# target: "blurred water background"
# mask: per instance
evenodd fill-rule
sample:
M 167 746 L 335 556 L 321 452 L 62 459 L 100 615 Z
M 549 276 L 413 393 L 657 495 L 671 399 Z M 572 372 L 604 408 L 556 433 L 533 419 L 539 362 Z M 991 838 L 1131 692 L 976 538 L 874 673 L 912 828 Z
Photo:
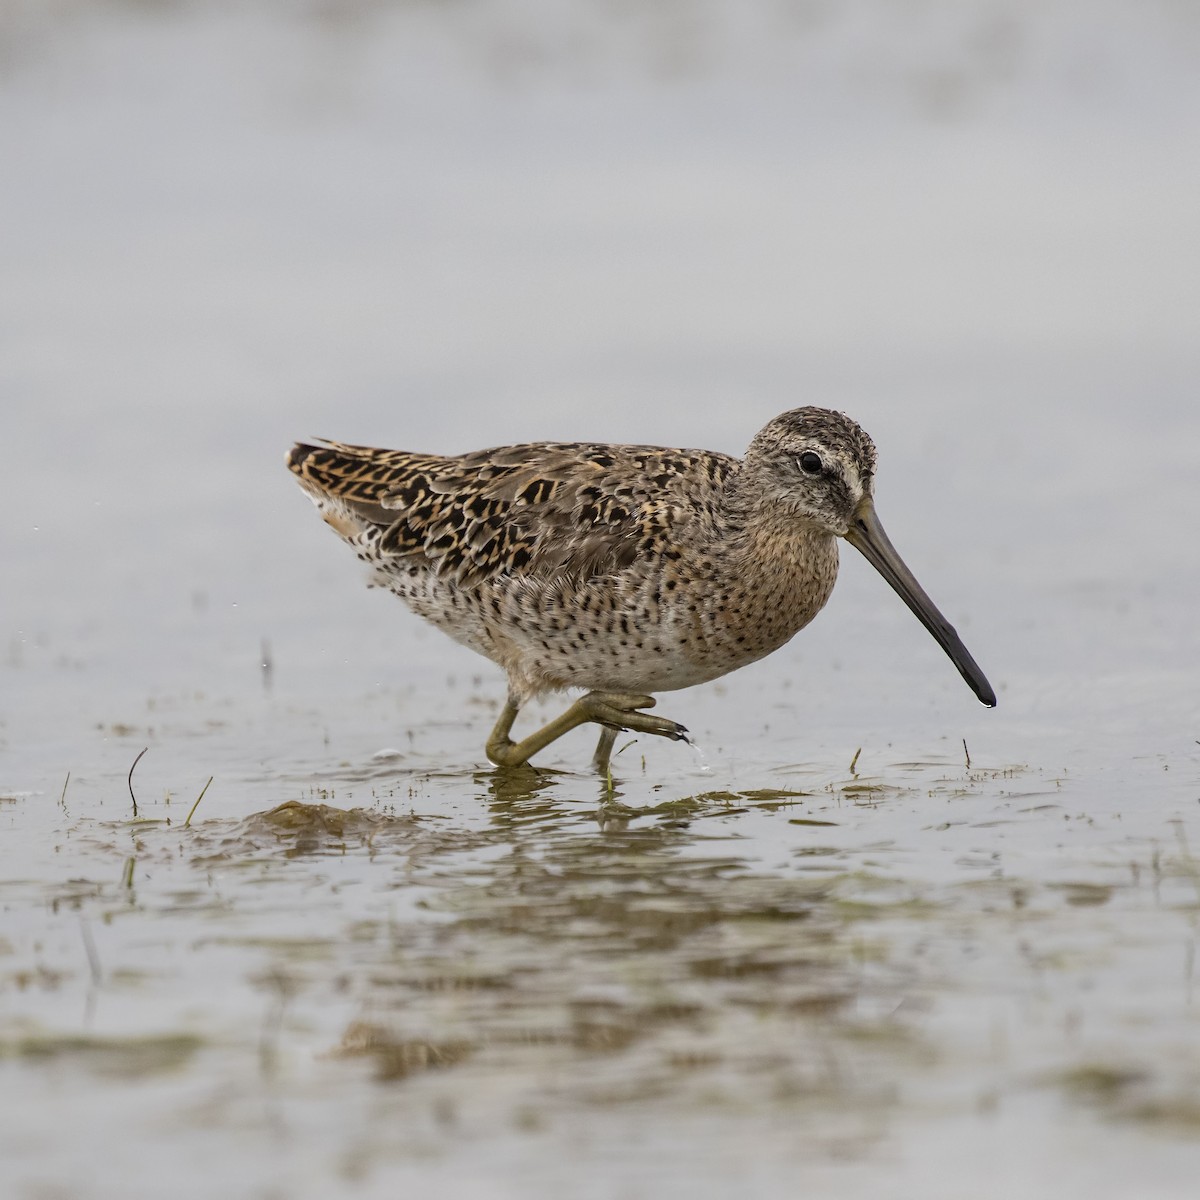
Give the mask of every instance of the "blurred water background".
M 1200 1044 L 1194 988 L 1200 845 L 1200 633 L 1200 12 L 1186 2 L 711 2 L 11 0 L 0 8 L 0 550 L 0 1156 L 13 1197 L 394 1195 L 404 1186 L 471 1196 L 660 1196 L 1191 1197 L 1200 1165 Z M 699 445 L 737 453 L 774 413 L 809 402 L 850 411 L 880 446 L 879 511 L 895 542 L 999 689 L 1000 707 L 985 713 L 902 605 L 849 549 L 830 608 L 791 647 L 717 684 L 663 698 L 703 751 L 643 739 L 618 756 L 613 793 L 584 771 L 591 738 L 566 738 L 524 782 L 487 771 L 481 746 L 504 694 L 500 673 L 372 591 L 282 468 L 290 441 L 313 435 L 443 453 L 547 437 Z M 126 772 L 145 746 L 134 782 L 147 821 L 131 823 Z

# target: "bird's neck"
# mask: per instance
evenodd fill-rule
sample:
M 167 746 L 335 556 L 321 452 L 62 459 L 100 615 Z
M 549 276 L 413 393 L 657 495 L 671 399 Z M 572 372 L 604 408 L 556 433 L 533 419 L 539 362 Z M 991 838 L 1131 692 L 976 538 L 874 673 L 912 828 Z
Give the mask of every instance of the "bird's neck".
M 720 514 L 717 536 L 738 557 L 753 562 L 819 559 L 830 556 L 837 562 L 837 538 L 805 516 L 780 504 L 773 496 L 767 496 L 740 472 L 730 479 Z
M 739 488 L 737 479 L 723 508 L 718 539 L 726 571 L 762 596 L 765 606 L 785 602 L 799 628 L 824 605 L 832 590 L 838 570 L 838 538 L 806 518 L 747 488 Z

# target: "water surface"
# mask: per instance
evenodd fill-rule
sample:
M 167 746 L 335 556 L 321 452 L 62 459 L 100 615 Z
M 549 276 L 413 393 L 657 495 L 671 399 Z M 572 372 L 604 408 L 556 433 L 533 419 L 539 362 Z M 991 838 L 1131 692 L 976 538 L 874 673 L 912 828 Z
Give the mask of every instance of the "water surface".
M 0 739 L 0 1148 L 13 1196 L 239 1195 L 286 1198 L 450 1188 L 456 1196 L 816 1196 L 1190 1197 L 1200 1160 L 1200 1060 L 1194 975 L 1200 891 L 1195 527 L 1200 527 L 1196 22 L 1180 7 L 1003 4 L 985 18 L 956 10 L 723 5 L 660 19 L 588 5 L 300 6 L 52 8 L 5 17 L 2 91 L 0 215 L 0 394 L 6 437 Z M 602 438 L 740 450 L 771 415 L 802 402 L 844 407 L 880 446 L 879 510 L 897 546 L 998 687 L 1000 707 L 983 711 L 912 616 L 850 548 L 830 607 L 792 646 L 716 684 L 660 698 L 701 748 L 623 738 L 610 783 L 586 772 L 592 735 L 579 730 L 515 776 L 488 769 L 481 748 L 504 695 L 498 672 L 372 591 L 282 468 L 287 444 L 306 435 L 450 452 L 527 438 Z

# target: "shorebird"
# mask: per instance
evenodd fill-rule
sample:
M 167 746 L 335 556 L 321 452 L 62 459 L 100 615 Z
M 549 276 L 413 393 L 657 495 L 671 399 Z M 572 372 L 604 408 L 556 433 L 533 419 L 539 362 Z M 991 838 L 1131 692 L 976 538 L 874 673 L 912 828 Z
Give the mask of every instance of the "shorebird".
M 487 757 L 499 767 L 519 766 L 569 730 L 589 722 L 602 728 L 593 764 L 605 771 L 619 730 L 687 740 L 684 726 L 646 711 L 656 705 L 652 694 L 710 681 L 779 649 L 812 620 L 829 599 L 838 571 L 838 538 L 844 538 L 868 559 L 939 643 L 983 705 L 995 706 L 996 694 L 962 642 L 897 554 L 874 511 L 876 451 L 871 439 L 850 417 L 825 409 L 804 406 L 775 417 L 754 437 L 742 459 L 711 451 L 592 443 L 530 443 L 443 457 L 330 442 L 295 444 L 288 465 L 328 523 L 372 569 L 374 585 L 389 588 L 420 616 L 506 670 L 507 700 L 486 745 Z M 518 742 L 510 736 L 518 711 L 531 697 L 568 688 L 587 689 L 562 715 Z

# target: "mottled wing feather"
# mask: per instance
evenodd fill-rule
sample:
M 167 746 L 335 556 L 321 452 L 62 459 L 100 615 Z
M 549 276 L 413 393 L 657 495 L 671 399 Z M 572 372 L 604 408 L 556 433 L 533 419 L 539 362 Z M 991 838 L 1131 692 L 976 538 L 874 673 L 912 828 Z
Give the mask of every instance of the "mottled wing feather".
M 737 459 L 707 451 L 596 444 L 541 443 L 509 446 L 449 458 L 331 443 L 295 446 L 288 464 L 319 504 L 331 503 L 357 520 L 381 557 L 421 556 L 432 570 L 466 586 L 493 575 L 593 577 L 615 573 L 637 561 L 667 552 L 681 525 L 712 510 Z

